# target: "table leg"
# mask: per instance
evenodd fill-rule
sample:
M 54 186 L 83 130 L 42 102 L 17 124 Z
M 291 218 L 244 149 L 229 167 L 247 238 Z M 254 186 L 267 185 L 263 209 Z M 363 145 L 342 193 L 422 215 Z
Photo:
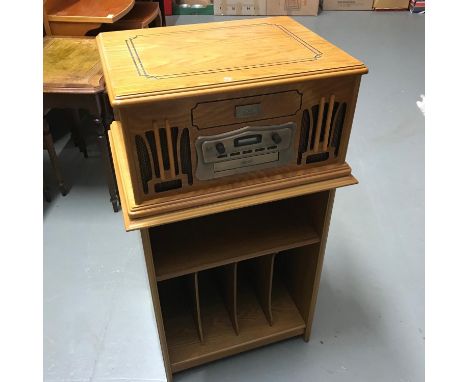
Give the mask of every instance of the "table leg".
M 63 179 L 59 166 L 58 159 L 55 149 L 50 131 L 49 125 L 46 119 L 47 118 L 43 118 L 43 137 L 45 148 L 47 149 L 51 163 L 53 168 L 54 174 L 56 178 L 62 195 L 65 196 L 68 192 L 68 190 Z
M 110 200 L 112 204 L 114 212 L 118 212 L 119 209 L 118 204 L 118 199 L 117 188 L 115 179 L 112 167 L 108 141 L 106 134 L 107 134 L 107 131 L 105 123 L 102 117 L 94 117 L 94 123 L 96 124 L 97 132 L 97 137 L 99 146 L 104 164 L 107 181 L 109 190 Z
M 162 27 L 166 26 L 166 22 L 164 5 L 164 1 L 162 0 L 145 0 L 148 1 L 153 1 L 158 3 L 159 5 L 159 14 L 156 18 L 156 19 L 151 22 L 148 27 L 150 28 L 157 27 Z
M 74 144 L 77 145 L 81 153 L 85 156 L 83 157 L 88 158 L 86 143 L 83 137 L 81 130 L 81 119 L 79 109 L 72 109 L 73 119 L 74 125 L 73 123 L 73 128 L 71 129 L 71 133 Z
M 159 4 L 161 16 L 161 26 L 165 27 L 166 26 L 165 9 L 164 2 L 163 0 L 159 0 L 158 2 Z
M 44 199 L 48 202 L 50 203 L 51 202 L 51 198 L 50 193 L 48 186 L 47 186 L 44 181 L 43 191 Z

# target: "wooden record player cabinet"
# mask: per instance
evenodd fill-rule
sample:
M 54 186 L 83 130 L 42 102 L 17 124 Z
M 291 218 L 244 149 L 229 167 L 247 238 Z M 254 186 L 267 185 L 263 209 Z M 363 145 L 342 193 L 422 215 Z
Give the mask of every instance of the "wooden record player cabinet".
M 368 70 L 362 63 L 287 17 L 268 18 L 171 27 L 160 30 L 125 31 L 100 34 L 97 38 L 110 101 L 117 116 L 109 135 L 126 230 L 140 229 L 158 328 L 168 379 L 176 372 L 293 336 L 309 339 L 335 192 L 336 188 L 357 183 L 345 159 L 361 77 Z

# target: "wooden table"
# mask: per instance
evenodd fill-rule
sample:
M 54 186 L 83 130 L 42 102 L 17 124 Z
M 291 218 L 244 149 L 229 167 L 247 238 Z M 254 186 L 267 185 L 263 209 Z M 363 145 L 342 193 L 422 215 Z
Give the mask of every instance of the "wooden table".
M 43 43 L 43 104 L 45 115 L 50 108 L 69 108 L 77 111 L 81 109 L 87 110 L 92 116 L 96 128 L 97 138 L 102 157 L 109 190 L 110 198 L 114 211 L 118 212 L 118 195 L 109 150 L 107 135 L 111 115 L 106 98 L 104 82 L 99 56 L 94 38 L 52 37 L 45 37 Z
M 84 36 L 88 31 L 99 28 L 103 24 L 112 24 L 119 20 L 132 10 L 136 0 L 44 0 L 44 14 L 49 28 L 52 35 L 75 36 L 80 35 Z

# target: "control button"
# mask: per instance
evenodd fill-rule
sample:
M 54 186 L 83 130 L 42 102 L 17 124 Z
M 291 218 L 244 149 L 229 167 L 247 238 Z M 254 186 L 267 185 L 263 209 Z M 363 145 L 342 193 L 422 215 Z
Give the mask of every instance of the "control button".
M 220 154 L 224 154 L 226 150 L 225 151 L 225 147 L 223 143 L 219 142 L 218 141 L 215 146 L 218 153 Z
M 271 136 L 272 139 L 275 144 L 277 144 L 281 143 L 282 140 L 280 135 L 277 133 L 273 133 Z

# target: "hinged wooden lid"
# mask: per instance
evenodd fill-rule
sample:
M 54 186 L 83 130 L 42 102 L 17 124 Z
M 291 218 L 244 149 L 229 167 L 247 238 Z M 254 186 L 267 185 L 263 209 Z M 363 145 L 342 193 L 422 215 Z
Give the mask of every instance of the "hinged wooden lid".
M 189 25 L 162 28 L 156 28 L 102 33 L 97 38 L 110 100 L 113 106 L 149 101 L 159 98 L 169 98 L 186 95 L 190 92 L 205 93 L 262 84 L 270 84 L 293 80 L 343 74 L 364 74 L 368 70 L 362 63 L 288 17 L 268 18 Z

